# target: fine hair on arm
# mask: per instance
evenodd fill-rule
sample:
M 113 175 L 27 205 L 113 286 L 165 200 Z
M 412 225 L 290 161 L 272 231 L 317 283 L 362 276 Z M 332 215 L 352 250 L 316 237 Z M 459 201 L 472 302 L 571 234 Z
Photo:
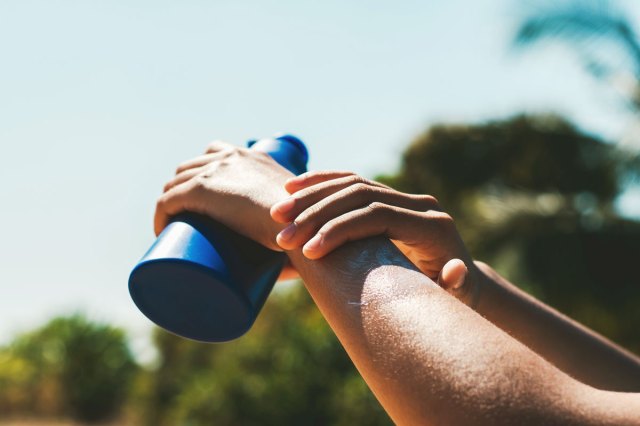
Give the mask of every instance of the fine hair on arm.
M 419 271 L 385 238 L 371 238 L 348 244 L 320 260 L 310 261 L 298 250 L 289 252 L 290 259 L 302 277 L 309 292 L 367 383 L 392 419 L 399 424 L 640 424 L 640 395 L 596 390 L 571 378 L 447 293 Z

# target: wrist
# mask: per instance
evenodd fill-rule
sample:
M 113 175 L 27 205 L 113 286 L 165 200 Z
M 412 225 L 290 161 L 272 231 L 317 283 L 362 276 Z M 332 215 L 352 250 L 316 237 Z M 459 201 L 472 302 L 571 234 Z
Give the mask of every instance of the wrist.
M 465 263 L 467 267 L 467 274 L 464 283 L 454 294 L 459 300 L 471 308 L 475 310 L 477 309 L 481 295 L 482 289 L 485 285 L 485 282 L 488 278 L 484 269 L 487 265 L 481 262 L 472 260 Z
M 474 277 L 473 286 L 474 286 L 473 293 L 473 297 L 469 306 L 480 313 L 483 296 L 486 296 L 486 290 L 493 284 L 494 286 L 497 281 L 495 277 L 499 277 L 495 271 L 487 264 L 481 261 L 473 260 Z
M 277 244 L 276 239 L 277 234 L 289 224 L 283 223 L 279 223 L 273 220 L 270 212 L 273 205 L 289 196 L 284 187 L 284 182 L 292 176 L 289 172 L 282 169 L 281 173 L 276 173 L 271 177 L 274 184 L 267 187 L 263 186 L 255 196 L 259 200 L 260 208 L 259 217 L 255 217 L 261 229 L 260 234 L 261 235 L 260 242 L 268 248 L 277 251 L 284 250 Z

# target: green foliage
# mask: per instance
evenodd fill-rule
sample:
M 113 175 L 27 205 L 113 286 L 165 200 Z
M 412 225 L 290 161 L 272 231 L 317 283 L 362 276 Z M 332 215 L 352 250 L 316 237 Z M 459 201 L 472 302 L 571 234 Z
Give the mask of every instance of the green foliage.
M 146 386 L 149 392 L 141 403 L 141 423 L 157 425 L 271 425 L 294 424 L 316 425 L 389 424 L 388 418 L 368 389 L 332 332 L 301 285 L 293 288 L 279 291 L 272 295 L 256 323 L 248 334 L 233 342 L 219 345 L 209 345 L 188 341 L 159 330 L 154 334 L 161 358 L 158 368 L 149 374 Z
M 135 372 L 135 365 L 126 343 L 125 333 L 120 329 L 105 325 L 91 322 L 79 315 L 68 317 L 56 318 L 41 328 L 18 337 L 12 344 L 0 351 L 0 405 L 4 414 L 28 412 L 33 415 L 70 417 L 83 422 L 97 422 L 115 416 L 126 398 L 130 380 Z
M 556 116 L 519 116 L 506 120 L 474 125 L 436 125 L 420 137 L 406 150 L 399 172 L 381 179 L 403 191 L 434 194 L 452 214 L 474 256 L 489 263 L 514 282 L 587 325 L 640 354 L 640 312 L 637 308 L 640 292 L 635 275 L 635 262 L 640 254 L 640 223 L 619 216 L 611 204 L 624 188 L 630 172 L 628 158 L 614 146 L 583 133 Z M 121 330 L 87 321 L 79 316 L 56 319 L 40 329 L 17 338 L 14 343 L 0 351 L 0 414 L 29 413 L 44 416 L 72 416 L 86 423 L 114 416 L 125 397 L 135 424 L 162 426 L 306 424 L 311 425 L 391 424 L 302 286 L 278 288 L 271 296 L 250 333 L 233 342 L 216 345 L 195 343 L 156 329 L 153 339 L 160 356 L 154 368 L 139 371 L 132 387 L 130 379 L 135 369 Z
M 382 179 L 411 192 L 430 192 L 438 195 L 446 208 L 457 210 L 471 208 L 464 197 L 490 185 L 497 190 L 514 190 L 535 193 L 555 192 L 562 195 L 590 193 L 600 202 L 608 204 L 620 191 L 619 173 L 620 155 L 614 148 L 593 137 L 582 134 L 566 121 L 558 117 L 549 115 L 536 117 L 518 116 L 506 121 L 499 121 L 476 125 L 436 125 L 414 142 L 404 154 L 401 172 L 394 176 Z
M 381 179 L 403 191 L 432 194 L 438 198 L 445 209 L 452 213 L 473 255 L 497 268 L 514 281 L 564 312 L 640 354 L 640 336 L 636 333 L 640 323 L 639 311 L 630 301 L 640 299 L 640 289 L 635 278 L 635 262 L 640 254 L 640 223 L 619 217 L 611 204 L 623 189 L 632 166 L 625 152 L 592 136 L 583 134 L 563 119 L 553 116 L 517 116 L 507 120 L 475 125 L 436 125 L 415 141 L 405 153 L 399 174 Z
M 618 217 L 611 204 L 622 189 L 628 172 L 624 155 L 613 146 L 577 130 L 571 124 L 555 116 L 520 117 L 477 125 L 435 126 L 408 147 L 399 173 L 382 179 L 404 191 L 434 194 L 454 216 L 475 256 L 487 261 L 513 280 L 575 318 L 636 351 L 640 350 L 640 338 L 635 331 L 640 325 L 640 315 L 630 301 L 639 300 L 640 292 L 633 280 L 633 260 L 640 252 L 640 224 Z M 220 345 L 206 345 L 184 340 L 158 330 L 154 336 L 161 358 L 156 369 L 147 373 L 144 394 L 140 402 L 140 423 L 152 425 L 389 424 L 387 418 L 301 286 L 272 295 L 251 332 L 236 341 Z

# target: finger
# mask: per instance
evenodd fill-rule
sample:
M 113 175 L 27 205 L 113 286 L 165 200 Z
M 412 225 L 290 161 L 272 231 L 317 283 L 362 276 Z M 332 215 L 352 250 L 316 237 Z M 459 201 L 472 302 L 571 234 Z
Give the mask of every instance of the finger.
M 316 184 L 300 191 L 293 196 L 273 205 L 270 211 L 272 217 L 276 222 L 285 223 L 292 221 L 299 213 L 324 198 L 347 187 L 360 183 L 366 182 L 365 179 L 353 174 L 352 174 Z
M 192 184 L 193 180 L 188 181 L 176 186 L 159 197 L 156 206 L 154 217 L 154 231 L 156 235 L 159 235 L 168 224 L 171 218 L 180 212 L 188 210 L 187 202 L 189 193 L 192 189 Z
M 448 291 L 456 290 L 462 287 L 465 283 L 466 277 L 468 273 L 468 270 L 464 262 L 460 259 L 450 259 L 443 267 L 439 274 L 437 281 L 441 287 Z
M 175 175 L 178 175 L 188 170 L 201 167 L 209 163 L 215 158 L 215 154 L 205 154 L 207 155 L 202 155 L 192 159 L 186 161 L 180 164 L 176 169 Z
M 285 183 L 285 189 L 291 194 L 300 190 L 316 184 L 332 180 L 349 176 L 355 176 L 354 172 L 344 171 L 310 171 L 288 179 Z
M 203 171 L 205 167 L 200 167 L 198 168 L 188 169 L 176 175 L 173 179 L 166 183 L 163 189 L 165 193 L 175 187 L 191 179 Z
M 358 176 L 352 172 L 346 171 L 310 171 L 288 179 L 285 183 L 285 190 L 291 194 L 314 185 L 336 179 L 353 176 L 356 177 Z M 369 181 L 370 184 L 388 188 L 386 185 L 373 181 Z
M 380 185 L 356 175 L 349 175 L 317 184 L 297 192 L 292 196 L 272 206 L 271 215 L 274 220 L 281 223 L 286 223 L 291 221 L 307 209 L 316 204 L 347 188 L 351 188 L 348 194 L 351 199 L 349 204 L 352 208 L 361 206 L 374 201 L 393 202 L 389 197 L 379 200 L 374 200 L 373 196 L 380 193 L 389 194 L 397 194 L 397 198 L 413 199 L 417 202 L 429 199 L 429 203 L 415 208 L 425 210 L 432 207 L 433 203 L 437 204 L 435 198 L 428 196 L 405 194 Z M 402 201 L 399 205 L 411 208 Z
M 425 212 L 438 206 L 432 197 L 406 194 L 384 188 L 367 186 L 362 184 L 358 184 L 343 189 L 324 198 L 298 214 L 298 210 L 311 203 L 307 199 L 297 200 L 293 213 L 297 215 L 293 223 L 280 233 L 277 240 L 279 245 L 285 249 L 291 249 L 301 246 L 307 241 L 326 223 L 350 211 L 362 208 L 377 202 L 387 205 L 420 212 Z M 316 194 L 311 195 L 314 202 Z
M 227 142 L 219 140 L 216 140 L 209 143 L 205 151 L 205 154 L 209 154 L 214 153 L 225 150 L 236 148 L 235 146 Z
M 224 149 L 224 150 L 202 155 L 186 161 L 182 163 L 177 167 L 176 171 L 176 175 L 191 169 L 205 166 L 215 161 L 219 161 L 229 157 L 234 151 L 233 149 Z
M 303 253 L 307 258 L 314 259 L 320 258 L 348 242 L 378 235 L 384 235 L 391 239 L 402 241 L 407 241 L 415 238 L 416 229 L 420 229 L 423 234 L 431 235 L 437 240 L 446 230 L 446 214 L 439 212 L 424 213 L 375 202 L 368 206 L 357 210 L 351 211 L 326 223 L 303 247 Z
M 220 156 L 220 150 L 219 152 L 202 155 L 185 161 L 178 166 L 175 173 L 176 175 L 193 168 L 198 168 L 208 164 Z

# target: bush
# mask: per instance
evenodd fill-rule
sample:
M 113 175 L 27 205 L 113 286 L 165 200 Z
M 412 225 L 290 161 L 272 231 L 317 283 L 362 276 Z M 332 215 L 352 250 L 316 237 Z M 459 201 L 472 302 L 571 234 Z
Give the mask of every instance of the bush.
M 0 405 L 6 415 L 15 414 L 45 416 L 70 417 L 82 422 L 99 422 L 116 416 L 125 400 L 136 366 L 127 345 L 124 330 L 110 326 L 92 322 L 80 315 L 54 319 L 40 329 L 17 337 L 13 343 L 0 351 Z

